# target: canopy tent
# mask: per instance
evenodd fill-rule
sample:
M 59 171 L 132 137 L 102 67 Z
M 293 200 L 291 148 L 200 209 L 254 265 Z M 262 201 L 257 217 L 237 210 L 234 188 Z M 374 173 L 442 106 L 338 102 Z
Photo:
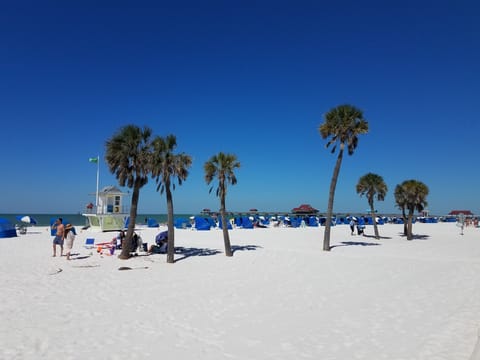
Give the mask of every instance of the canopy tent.
M 0 238 L 4 238 L 15 237 L 17 236 L 16 230 L 14 225 L 4 218 L 0 218 Z
M 211 225 L 207 219 L 202 217 L 198 217 L 198 216 L 194 218 L 195 222 L 195 229 L 198 230 L 210 230 L 211 226 Z
M 185 218 L 178 218 L 174 220 L 174 224 L 175 228 L 180 229 L 182 229 L 191 228 L 191 224 L 189 220 Z
M 152 218 L 148 218 L 147 221 L 147 226 L 150 228 L 155 228 L 159 227 L 159 223 L 155 220 L 157 219 Z

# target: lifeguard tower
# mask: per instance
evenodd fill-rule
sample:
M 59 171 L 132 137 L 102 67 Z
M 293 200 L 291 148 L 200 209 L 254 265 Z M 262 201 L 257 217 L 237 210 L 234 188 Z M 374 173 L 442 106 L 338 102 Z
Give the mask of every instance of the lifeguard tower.
M 128 196 L 128 194 L 121 191 L 116 186 L 107 186 L 98 192 L 97 206 L 92 206 L 93 204 L 87 205 L 87 211 L 81 215 L 87 218 L 90 229 L 94 231 L 118 231 L 124 229 L 126 220 L 129 216 L 127 206 L 122 205 L 124 196 Z

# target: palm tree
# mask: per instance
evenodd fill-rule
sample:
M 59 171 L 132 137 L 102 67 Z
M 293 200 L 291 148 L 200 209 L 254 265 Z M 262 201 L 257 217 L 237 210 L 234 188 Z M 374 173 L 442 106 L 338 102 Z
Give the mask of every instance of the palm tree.
M 428 187 L 423 183 L 417 180 L 406 180 L 401 184 L 397 186 L 395 193 L 396 201 L 398 206 L 403 209 L 407 209 L 408 213 L 407 218 L 408 218 L 407 229 L 407 240 L 413 240 L 412 227 L 414 211 L 416 210 L 420 212 L 424 210 L 427 205 L 426 198 L 429 192 Z
M 226 210 L 225 201 L 227 190 L 227 184 L 235 185 L 237 181 L 234 171 L 236 168 L 240 168 L 240 164 L 237 160 L 236 156 L 232 154 L 225 154 L 221 152 L 213 156 L 204 164 L 205 178 L 206 183 L 210 184 L 215 177 L 218 178 L 218 186 L 215 194 L 220 198 L 220 210 L 225 249 L 225 254 L 229 257 L 233 255 L 231 248 L 228 230 L 228 225 L 226 215 Z M 210 188 L 210 192 L 214 188 Z
M 404 228 L 404 234 L 406 237 L 408 233 L 407 224 L 408 221 L 406 213 L 407 198 L 405 190 L 401 185 L 397 185 L 394 193 L 395 199 L 397 206 L 402 212 L 402 216 Z
M 121 254 L 119 256 L 120 259 L 128 259 L 132 250 L 132 239 L 136 221 L 138 203 L 139 199 L 140 188 L 147 184 L 150 169 L 149 164 L 151 149 L 151 128 L 145 127 L 142 129 L 134 125 L 128 125 L 123 127 L 106 142 L 106 153 L 105 158 L 111 173 L 114 173 L 119 182 L 120 186 L 126 186 L 133 189 L 131 203 L 129 224 Z
M 330 185 L 329 196 L 325 228 L 323 250 L 330 251 L 330 232 L 335 190 L 343 157 L 343 153 L 346 145 L 349 155 L 352 155 L 358 144 L 358 135 L 368 133 L 368 123 L 363 117 L 362 111 L 350 105 L 341 105 L 332 109 L 326 114 L 324 123 L 319 126 L 319 131 L 323 139 L 331 138 L 326 145 L 327 148 L 333 144 L 331 153 L 335 153 L 338 142 L 339 146 L 339 150 Z
M 175 135 L 169 135 L 165 138 L 157 137 L 153 140 L 152 167 L 152 175 L 155 179 L 157 184 L 157 189 L 161 194 L 166 193 L 168 220 L 168 228 L 167 263 L 174 263 L 174 242 L 173 206 L 172 187 L 175 191 L 175 183 L 171 181 L 177 179 L 179 185 L 181 185 L 188 175 L 188 169 L 191 165 L 192 161 L 191 157 L 183 153 L 175 154 L 173 152 L 177 145 Z
M 388 189 L 386 184 L 381 176 L 373 173 L 368 173 L 360 178 L 356 186 L 356 191 L 360 196 L 365 195 L 368 201 L 370 207 L 372 219 L 374 227 L 375 237 L 379 240 L 379 234 L 376 219 L 374 206 L 374 202 L 375 194 L 378 201 L 384 201 Z

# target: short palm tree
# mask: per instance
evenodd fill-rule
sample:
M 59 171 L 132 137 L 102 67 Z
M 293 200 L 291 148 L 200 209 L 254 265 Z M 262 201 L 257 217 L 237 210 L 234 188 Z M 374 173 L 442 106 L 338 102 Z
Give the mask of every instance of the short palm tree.
M 226 154 L 221 152 L 213 156 L 204 164 L 205 178 L 206 183 L 210 184 L 214 178 L 218 178 L 218 186 L 215 194 L 220 198 L 220 211 L 226 256 L 231 256 L 233 255 L 230 243 L 226 213 L 226 207 L 225 202 L 227 190 L 227 184 L 235 185 L 237 181 L 234 171 L 235 169 L 240 168 L 240 164 L 237 160 L 236 156 L 232 154 Z M 210 188 L 210 192 L 214 188 Z
M 330 232 L 333 209 L 335 190 L 342 161 L 345 147 L 347 148 L 349 155 L 352 155 L 358 144 L 358 135 L 368 133 L 368 122 L 364 119 L 362 111 L 350 105 L 341 105 L 330 110 L 325 116 L 325 121 L 319 127 L 319 132 L 323 139 L 331 138 L 326 145 L 327 148 L 332 145 L 331 153 L 335 153 L 338 143 L 339 149 L 336 164 L 334 168 L 330 186 L 325 228 L 323 250 L 330 251 Z
M 413 222 L 413 217 L 415 210 L 420 212 L 424 210 L 427 205 L 426 198 L 429 192 L 428 187 L 423 183 L 417 180 L 405 180 L 402 184 L 398 185 L 395 191 L 396 203 L 400 208 L 408 210 L 407 219 L 407 240 L 413 240 L 412 226 Z
M 167 263 L 174 263 L 174 248 L 175 244 L 174 237 L 174 228 L 173 217 L 174 215 L 172 189 L 175 190 L 175 177 L 180 185 L 185 181 L 188 175 L 188 169 L 191 165 L 192 161 L 191 157 L 183 153 L 177 154 L 173 153 L 177 145 L 175 135 L 169 135 L 165 138 L 157 137 L 152 142 L 153 148 L 151 170 L 157 184 L 157 189 L 161 194 L 166 193 L 168 220 L 167 219 L 168 232 Z
M 378 201 L 384 201 L 388 189 L 386 184 L 381 176 L 373 173 L 368 173 L 360 178 L 356 186 L 356 192 L 361 196 L 365 195 L 368 201 L 370 208 L 373 223 L 374 227 L 375 237 L 379 240 L 379 235 L 375 212 L 374 203 L 375 195 Z
M 115 174 L 120 186 L 126 186 L 133 189 L 131 203 L 129 225 L 122 250 L 119 259 L 128 259 L 132 250 L 132 239 L 136 221 L 138 202 L 139 200 L 140 188 L 147 184 L 150 170 L 150 164 L 149 162 L 151 150 L 151 128 L 145 127 L 142 129 L 134 125 L 128 125 L 123 127 L 106 142 L 106 153 L 105 158 L 109 168 L 110 172 Z

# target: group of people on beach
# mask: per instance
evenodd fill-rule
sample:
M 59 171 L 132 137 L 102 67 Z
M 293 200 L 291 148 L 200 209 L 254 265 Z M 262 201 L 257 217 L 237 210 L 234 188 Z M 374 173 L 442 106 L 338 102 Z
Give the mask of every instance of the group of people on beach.
M 351 235 L 354 235 L 355 226 L 356 227 L 358 236 L 359 235 L 365 235 L 364 233 L 365 225 L 361 224 L 360 224 L 352 218 L 349 223 L 350 229 L 351 231 Z
M 71 260 L 71 252 L 75 238 L 75 228 L 70 224 L 63 225 L 63 218 L 57 218 L 50 228 L 56 232 L 53 239 L 53 257 L 56 257 L 58 245 L 60 248 L 60 256 L 63 256 L 64 248 L 66 252 L 65 254 L 67 260 Z M 155 239 L 155 243 L 148 249 L 148 253 L 167 253 L 168 231 L 165 231 L 158 234 Z M 122 229 L 115 238 L 112 239 L 111 244 L 111 249 L 121 249 L 125 239 L 125 233 Z M 135 232 L 132 241 L 133 249 L 136 249 L 142 246 L 142 240 Z
M 116 237 L 113 238 L 111 242 L 111 247 L 115 248 L 116 249 L 121 249 L 123 248 L 126 237 L 126 233 L 124 230 L 120 230 Z M 131 246 L 132 250 L 136 251 L 136 249 L 143 247 L 143 242 L 141 237 L 135 232 L 134 232 L 132 236 L 132 242 Z
M 70 260 L 71 252 L 72 247 L 73 249 L 73 243 L 75 239 L 75 231 L 74 227 L 70 224 L 63 225 L 63 218 L 57 218 L 51 228 L 56 231 L 53 241 L 53 258 L 56 254 L 57 245 L 60 246 L 60 256 L 63 256 L 64 246 L 65 246 L 67 260 Z

